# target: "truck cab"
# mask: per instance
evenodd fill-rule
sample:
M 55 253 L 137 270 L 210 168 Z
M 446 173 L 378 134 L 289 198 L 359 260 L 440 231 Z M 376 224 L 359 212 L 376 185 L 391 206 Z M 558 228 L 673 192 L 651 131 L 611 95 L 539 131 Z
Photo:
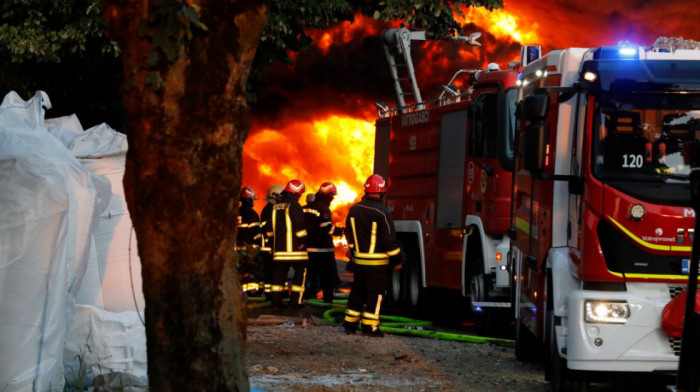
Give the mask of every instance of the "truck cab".
M 532 360 L 537 347 L 544 347 L 546 375 L 555 391 L 579 389 L 600 374 L 615 372 L 671 372 L 677 370 L 681 339 L 667 337 L 660 328 L 662 308 L 686 286 L 695 215 L 691 201 L 687 150 L 700 131 L 700 51 L 619 46 L 586 49 L 576 48 L 554 51 L 524 68 L 521 78 L 521 127 L 518 134 L 517 164 L 514 185 L 511 256 L 513 269 L 516 310 L 516 356 L 522 360 Z

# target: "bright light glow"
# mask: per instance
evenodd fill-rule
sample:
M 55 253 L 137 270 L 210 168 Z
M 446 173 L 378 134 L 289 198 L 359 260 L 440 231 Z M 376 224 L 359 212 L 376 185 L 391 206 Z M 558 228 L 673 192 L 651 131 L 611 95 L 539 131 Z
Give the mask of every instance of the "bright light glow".
M 586 81 L 593 82 L 597 79 L 597 74 L 593 72 L 588 71 L 586 72 L 585 72 L 584 76 L 583 76 Z
M 482 7 L 464 7 L 461 9 L 465 14 L 465 18 L 456 17 L 456 20 L 465 23 L 469 22 L 481 26 L 489 26 L 489 33 L 493 34 L 497 39 L 509 39 L 524 44 L 541 42 L 541 40 L 537 33 L 539 29 L 539 24 L 535 21 L 527 21 L 522 15 L 518 15 L 503 9 L 498 9 L 490 11 Z
M 541 77 L 543 74 L 541 70 L 537 70 L 535 73 L 537 77 Z
M 366 115 L 367 119 L 330 114 L 325 117 L 311 121 L 294 122 L 276 129 L 259 129 L 247 138 L 244 148 L 244 183 L 259 192 L 264 192 L 273 183 L 285 184 L 289 179 L 298 178 L 304 182 L 308 193 L 314 193 L 324 181 L 333 182 L 339 191 L 331 206 L 335 222 L 344 219 L 351 204 L 359 199 L 363 190 L 363 182 L 373 172 L 374 152 L 374 125 L 371 121 L 372 114 Z M 265 203 L 256 203 L 256 209 L 261 210 Z M 300 139 L 293 136 L 303 134 L 304 138 Z
M 619 54 L 623 57 L 631 57 L 637 54 L 637 50 L 636 48 L 628 47 L 624 47 L 619 50 Z
M 502 254 L 503 253 L 500 252 L 496 253 L 496 259 L 497 261 L 501 261 L 502 259 Z
M 629 304 L 625 302 L 599 301 L 585 301 L 585 321 L 589 323 L 624 323 L 629 319 L 631 314 Z

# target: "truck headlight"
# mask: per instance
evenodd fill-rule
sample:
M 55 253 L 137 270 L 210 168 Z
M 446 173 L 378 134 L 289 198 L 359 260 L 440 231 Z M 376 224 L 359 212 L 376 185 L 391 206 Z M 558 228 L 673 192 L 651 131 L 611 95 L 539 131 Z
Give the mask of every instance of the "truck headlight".
M 589 300 L 591 301 L 585 301 L 585 321 L 589 323 L 624 323 L 630 318 L 630 308 L 628 302 L 598 301 Z

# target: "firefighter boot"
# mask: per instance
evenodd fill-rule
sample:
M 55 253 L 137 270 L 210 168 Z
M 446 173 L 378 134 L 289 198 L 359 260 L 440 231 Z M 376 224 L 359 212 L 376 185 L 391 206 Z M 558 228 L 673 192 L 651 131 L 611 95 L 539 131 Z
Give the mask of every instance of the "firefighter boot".
M 343 324 L 345 332 L 345 334 L 350 335 L 351 335 L 355 334 L 358 328 L 358 322 L 349 322 L 345 321 Z
M 364 325 L 362 327 L 362 334 L 363 336 L 376 337 L 383 337 L 384 333 L 380 330 L 378 326 Z

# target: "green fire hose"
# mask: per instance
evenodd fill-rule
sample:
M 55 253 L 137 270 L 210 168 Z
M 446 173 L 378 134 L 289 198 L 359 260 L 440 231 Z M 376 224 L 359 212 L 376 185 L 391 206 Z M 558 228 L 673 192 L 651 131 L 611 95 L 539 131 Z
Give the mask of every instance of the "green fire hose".
M 514 347 L 514 340 L 452 333 L 429 330 L 423 330 L 422 327 L 427 326 L 432 326 L 431 321 L 424 321 L 403 317 L 384 315 L 380 315 L 380 320 L 383 321 L 379 328 L 382 332 L 400 335 L 413 336 L 443 340 L 473 343 L 484 344 L 493 344 L 497 346 L 508 347 Z M 334 303 L 332 308 L 323 313 L 323 320 L 330 323 L 335 323 L 336 321 L 334 314 L 344 312 L 344 308 L 337 307 Z M 321 305 L 312 300 L 306 301 L 311 305 L 316 306 Z M 321 303 L 329 308 L 331 304 L 325 304 Z M 420 330 L 415 328 L 421 327 Z

